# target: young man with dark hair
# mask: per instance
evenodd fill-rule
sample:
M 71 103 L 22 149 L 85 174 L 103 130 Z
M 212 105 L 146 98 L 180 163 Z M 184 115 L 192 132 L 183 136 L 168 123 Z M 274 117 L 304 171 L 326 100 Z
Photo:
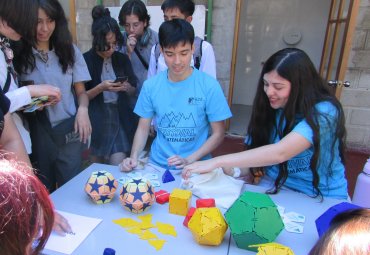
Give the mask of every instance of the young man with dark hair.
M 158 127 L 157 135 L 151 147 L 150 162 L 163 167 L 174 167 L 180 169 L 193 161 L 210 158 L 210 153 L 223 141 L 225 129 L 224 120 L 231 117 L 231 113 L 219 84 L 214 78 L 194 68 L 190 64 L 194 50 L 194 31 L 191 24 L 181 19 L 175 19 L 170 21 L 166 21 L 159 27 L 159 39 L 161 52 L 168 69 L 145 81 L 137 103 L 134 112 L 140 116 L 139 124 L 135 136 L 130 158 L 125 159 L 121 165 L 122 171 L 129 171 L 137 166 L 139 155 L 144 148 L 149 132 L 152 118 L 156 118 Z
M 192 66 L 201 71 L 205 72 L 216 79 L 216 62 L 213 47 L 209 42 L 205 41 L 198 37 L 195 37 L 194 44 L 195 47 L 191 63 Z M 183 19 L 191 23 L 193 14 L 195 9 L 195 3 L 191 0 L 166 0 L 162 3 L 161 8 L 164 14 L 164 20 L 166 21 L 174 19 Z M 149 78 L 168 68 L 161 53 L 159 48 L 157 44 L 152 47 L 149 66 L 148 73 L 148 78 Z

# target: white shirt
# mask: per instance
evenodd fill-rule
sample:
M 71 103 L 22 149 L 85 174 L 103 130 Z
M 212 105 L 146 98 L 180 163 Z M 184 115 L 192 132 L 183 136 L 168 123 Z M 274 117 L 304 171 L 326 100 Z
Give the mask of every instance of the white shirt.
M 18 87 L 11 75 L 11 82 L 9 87 L 9 91 L 5 95 L 9 98 L 10 102 L 9 112 L 10 112 L 17 128 L 25 145 L 28 154 L 32 153 L 31 152 L 31 141 L 29 133 L 25 128 L 22 120 L 16 112 L 19 108 L 28 104 L 32 101 L 30 93 L 27 87 L 23 87 L 19 88 Z M 7 77 L 7 64 L 5 60 L 4 54 L 0 54 L 0 70 L 6 70 L 0 72 L 0 83 L 2 88 L 4 88 Z
M 216 63 L 214 51 L 212 45 L 208 42 L 203 40 L 202 45 L 202 54 L 200 66 L 199 70 L 204 72 L 216 79 Z M 158 59 L 158 63 L 156 63 L 155 53 L 155 49 L 156 45 L 152 45 L 150 60 L 149 64 L 148 73 L 147 79 L 155 75 L 160 72 L 165 70 L 169 67 L 165 64 L 164 58 L 162 54 L 160 54 Z M 192 57 L 191 62 L 191 66 L 194 66 L 194 61 Z M 157 47 L 160 47 L 159 43 Z

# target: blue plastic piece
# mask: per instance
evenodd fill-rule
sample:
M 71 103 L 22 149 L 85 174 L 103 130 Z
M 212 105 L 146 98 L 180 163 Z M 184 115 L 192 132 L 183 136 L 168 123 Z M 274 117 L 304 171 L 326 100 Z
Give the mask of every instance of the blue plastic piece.
M 166 170 L 162 176 L 162 182 L 165 183 L 171 182 L 175 180 L 174 176 L 173 176 L 169 170 L 170 169 L 166 169 Z
M 116 253 L 116 251 L 114 249 L 110 248 L 105 248 L 103 255 L 115 255 Z

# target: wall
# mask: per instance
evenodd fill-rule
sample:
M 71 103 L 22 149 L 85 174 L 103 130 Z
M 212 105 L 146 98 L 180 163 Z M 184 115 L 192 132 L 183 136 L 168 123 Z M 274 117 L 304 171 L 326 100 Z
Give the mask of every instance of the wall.
M 358 150 L 365 151 L 370 154 L 370 0 L 362 0 L 360 6 L 359 13 L 357 19 L 356 30 L 353 37 L 352 48 L 348 63 L 348 70 L 346 74 L 346 80 L 351 81 L 351 86 L 343 90 L 340 100 L 344 107 L 346 115 L 347 141 L 348 147 Z

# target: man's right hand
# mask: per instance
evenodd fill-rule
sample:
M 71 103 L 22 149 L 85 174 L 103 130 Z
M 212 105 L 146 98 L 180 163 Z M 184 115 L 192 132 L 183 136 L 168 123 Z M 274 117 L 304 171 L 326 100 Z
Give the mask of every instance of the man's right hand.
M 123 160 L 121 164 L 119 164 L 120 171 L 127 172 L 131 171 L 136 167 L 138 162 L 137 161 L 136 159 L 131 158 L 127 158 Z

